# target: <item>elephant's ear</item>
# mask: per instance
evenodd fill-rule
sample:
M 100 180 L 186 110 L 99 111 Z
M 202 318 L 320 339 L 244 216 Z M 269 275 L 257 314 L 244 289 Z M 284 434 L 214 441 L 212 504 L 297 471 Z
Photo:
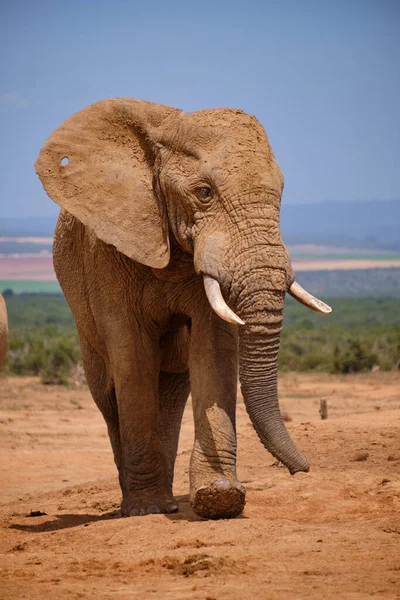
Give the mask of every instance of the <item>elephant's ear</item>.
M 35 166 L 37 172 L 48 195 L 58 204 L 95 232 L 98 237 L 134 260 L 155 268 L 163 268 L 169 263 L 169 241 L 166 209 L 154 192 L 152 182 L 154 157 L 153 146 L 149 139 L 149 132 L 156 130 L 171 114 L 181 112 L 168 107 L 147 102 L 118 98 L 99 102 L 86 108 L 65 121 L 50 137 L 44 145 Z

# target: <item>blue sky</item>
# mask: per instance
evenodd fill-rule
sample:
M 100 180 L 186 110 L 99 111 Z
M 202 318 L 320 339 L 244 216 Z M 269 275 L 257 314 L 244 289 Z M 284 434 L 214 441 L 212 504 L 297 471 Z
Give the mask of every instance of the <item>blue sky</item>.
M 240 108 L 256 116 L 264 125 L 285 178 L 284 202 L 293 203 L 400 198 L 400 0 L 205 0 L 199 1 L 71 0 L 0 0 L 0 217 L 56 215 L 58 209 L 46 195 L 34 171 L 33 165 L 42 144 L 52 131 L 71 114 L 100 99 L 119 96 L 139 98 L 171 105 L 187 111 L 223 106 Z

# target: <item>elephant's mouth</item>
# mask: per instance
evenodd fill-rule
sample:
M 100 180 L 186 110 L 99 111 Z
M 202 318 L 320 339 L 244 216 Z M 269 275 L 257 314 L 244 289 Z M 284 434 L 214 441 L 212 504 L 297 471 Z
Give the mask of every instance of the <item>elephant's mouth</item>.
M 245 323 L 226 303 L 223 297 L 219 283 L 216 279 L 209 275 L 203 274 L 203 281 L 206 294 L 209 302 L 214 312 L 224 320 L 235 325 L 245 325 Z M 296 282 L 293 282 L 288 291 L 291 296 L 304 305 L 312 310 L 325 314 L 329 314 L 332 310 L 330 306 L 312 295 Z

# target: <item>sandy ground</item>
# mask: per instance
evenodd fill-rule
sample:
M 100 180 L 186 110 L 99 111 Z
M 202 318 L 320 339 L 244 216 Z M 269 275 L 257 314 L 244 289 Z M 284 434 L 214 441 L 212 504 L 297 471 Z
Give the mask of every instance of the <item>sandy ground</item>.
M 51 256 L 26 255 L 18 257 L 0 257 L 0 280 L 26 280 L 49 281 L 55 281 L 56 277 L 54 271 Z M 292 263 L 293 267 L 296 272 L 303 271 L 350 269 L 362 269 L 381 268 L 400 267 L 400 260 L 377 260 L 355 259 L 320 259 L 316 257 L 315 259 L 300 259 L 293 258 Z
M 188 464 L 193 435 L 190 405 L 185 412 L 176 471 L 175 488 L 181 511 L 172 516 L 154 515 L 125 519 L 116 518 L 120 495 L 105 426 L 87 390 L 41 386 L 36 379 L 10 378 L 0 380 L 1 473 L 0 598 L 5 599 L 168 599 L 331 599 L 400 598 L 400 373 L 376 373 L 361 376 L 283 375 L 280 380 L 282 410 L 293 418 L 288 427 L 300 447 L 306 452 L 312 467 L 310 473 L 291 477 L 285 469 L 274 465 L 272 457 L 262 448 L 248 420 L 242 402 L 238 406 L 238 472 L 248 491 L 245 513 L 241 518 L 212 522 L 197 518 L 188 504 Z M 328 401 L 329 419 L 321 422 L 318 412 L 321 397 Z M 46 515 L 31 517 L 30 511 L 42 511 Z

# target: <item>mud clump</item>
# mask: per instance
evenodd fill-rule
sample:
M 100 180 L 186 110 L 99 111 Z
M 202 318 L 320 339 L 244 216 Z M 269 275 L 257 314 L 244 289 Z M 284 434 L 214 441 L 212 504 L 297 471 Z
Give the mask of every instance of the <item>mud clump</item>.
M 34 517 L 47 516 L 47 513 L 39 510 L 35 511 L 31 510 L 29 514 L 25 515 L 28 517 Z
M 361 451 L 357 453 L 356 453 L 352 459 L 351 462 L 362 462 L 367 461 L 367 460 L 369 457 L 369 453 L 365 451 Z
M 236 563 L 233 559 L 211 556 L 202 552 L 202 554 L 193 554 L 186 557 L 166 556 L 159 560 L 149 559 L 140 563 L 140 566 L 145 568 L 147 572 L 160 569 L 169 571 L 173 575 L 178 575 L 186 578 L 193 576 L 207 577 L 213 574 L 218 574 L 225 570 L 231 571 L 236 568 Z

